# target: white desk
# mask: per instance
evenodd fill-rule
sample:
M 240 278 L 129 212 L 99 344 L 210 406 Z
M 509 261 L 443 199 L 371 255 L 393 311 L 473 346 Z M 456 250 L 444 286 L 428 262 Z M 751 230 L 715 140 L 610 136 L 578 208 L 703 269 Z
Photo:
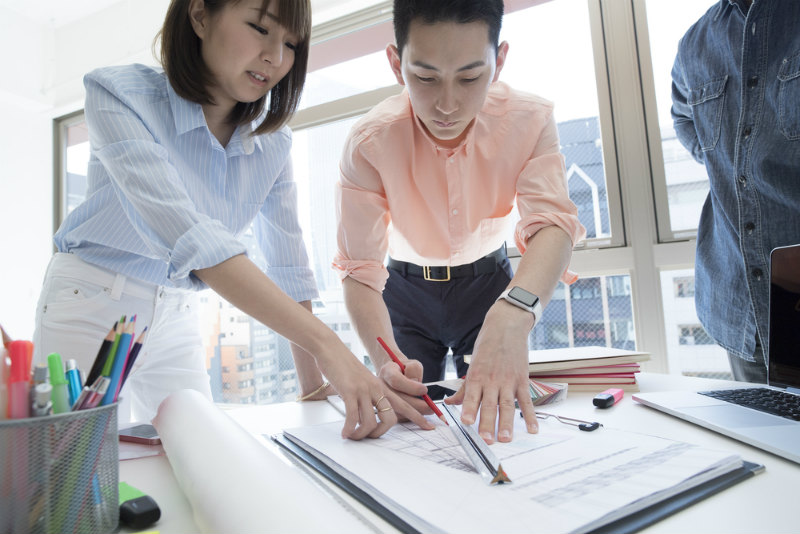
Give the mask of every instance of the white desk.
M 608 426 L 640 431 L 736 452 L 746 460 L 764 464 L 766 471 L 645 529 L 644 533 L 797 533 L 797 484 L 800 479 L 800 465 L 638 404 L 626 393 L 622 401 L 610 409 L 600 410 L 593 407 L 591 401 L 593 393 L 570 393 L 564 402 L 546 407 L 545 411 L 587 420 L 598 421 Z M 162 511 L 161 520 L 151 528 L 164 534 L 198 532 L 192 517 L 192 511 L 173 474 L 168 460 L 164 455 L 120 462 L 120 479 L 149 494 L 155 499 Z M 227 413 L 251 433 L 257 435 L 279 433 L 281 429 L 340 420 L 343 416 L 325 401 L 258 406 L 231 409 Z M 641 391 L 724 387 L 729 382 L 641 372 L 639 379 Z M 388 532 L 397 532 L 338 489 L 334 489 Z M 265 455 L 275 451 L 274 445 L 265 441 Z

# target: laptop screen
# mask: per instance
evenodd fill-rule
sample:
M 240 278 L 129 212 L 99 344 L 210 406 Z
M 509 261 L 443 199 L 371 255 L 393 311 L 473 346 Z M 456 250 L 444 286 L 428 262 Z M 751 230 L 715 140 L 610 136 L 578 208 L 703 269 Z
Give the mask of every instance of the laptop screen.
M 800 245 L 775 248 L 771 254 L 770 278 L 769 361 L 768 377 L 770 385 L 781 387 L 790 387 L 800 388 Z

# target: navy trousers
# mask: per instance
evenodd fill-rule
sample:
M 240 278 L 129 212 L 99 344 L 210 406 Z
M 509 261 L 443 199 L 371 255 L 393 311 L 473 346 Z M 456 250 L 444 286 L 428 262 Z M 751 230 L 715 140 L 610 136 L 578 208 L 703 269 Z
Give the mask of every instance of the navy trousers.
M 472 353 L 474 344 L 488 310 L 508 285 L 513 275 L 508 257 L 498 263 L 496 272 L 453 278 L 446 282 L 425 280 L 423 276 L 409 275 L 389 267 L 389 276 L 383 295 L 392 323 L 394 337 L 400 349 L 406 356 L 420 361 L 424 367 L 423 383 L 444 379 L 447 352 L 451 349 L 458 376 L 463 377 L 469 368 L 463 357 Z

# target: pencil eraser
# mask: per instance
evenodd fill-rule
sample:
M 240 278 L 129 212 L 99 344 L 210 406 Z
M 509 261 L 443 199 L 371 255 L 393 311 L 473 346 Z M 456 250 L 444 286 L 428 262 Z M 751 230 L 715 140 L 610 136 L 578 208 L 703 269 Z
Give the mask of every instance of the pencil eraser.
M 606 390 L 603 392 L 596 395 L 593 399 L 593 405 L 599 408 L 608 408 L 612 406 L 623 397 L 623 390 L 618 388 L 612 388 Z
M 119 518 L 120 522 L 136 530 L 141 530 L 157 522 L 160 518 L 160 509 L 154 500 L 150 496 L 144 495 L 143 496 L 128 500 L 121 504 L 119 510 Z

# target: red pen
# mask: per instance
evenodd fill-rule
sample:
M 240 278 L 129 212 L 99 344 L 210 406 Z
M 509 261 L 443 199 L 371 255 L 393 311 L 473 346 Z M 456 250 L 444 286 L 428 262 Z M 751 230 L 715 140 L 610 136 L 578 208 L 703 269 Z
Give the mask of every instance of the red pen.
M 377 337 L 377 340 L 389 355 L 393 362 L 397 364 L 400 368 L 401 372 L 405 373 L 405 366 L 387 345 L 381 337 Z M 431 398 L 426 393 L 421 397 L 438 417 L 442 421 L 449 426 L 449 424 L 443 414 L 433 402 Z

